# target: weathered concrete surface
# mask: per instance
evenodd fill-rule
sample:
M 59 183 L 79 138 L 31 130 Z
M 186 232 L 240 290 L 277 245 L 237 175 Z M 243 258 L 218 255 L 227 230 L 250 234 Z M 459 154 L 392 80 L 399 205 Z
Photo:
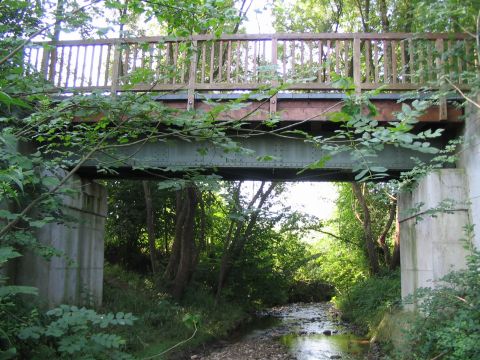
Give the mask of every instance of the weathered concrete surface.
M 65 196 L 62 211 L 77 221 L 67 224 L 50 224 L 45 226 L 38 231 L 38 239 L 43 244 L 51 246 L 64 253 L 64 257 L 53 257 L 49 262 L 35 254 L 27 253 L 18 262 L 14 281 L 18 284 L 31 285 L 38 288 L 41 301 L 45 302 L 50 307 L 63 303 L 74 304 L 85 304 L 93 306 L 101 305 L 103 286 L 104 245 L 104 236 L 105 220 L 107 213 L 107 196 L 106 189 L 97 183 L 76 176 L 68 182 L 67 187 L 77 191 L 72 197 Z
M 432 173 L 423 178 L 417 188 L 410 192 L 402 193 L 399 199 L 400 239 L 401 249 L 401 279 L 402 297 L 412 294 L 418 287 L 429 287 L 434 286 L 432 282 L 440 279 L 452 269 L 464 267 L 466 251 L 461 240 L 464 236 L 463 227 L 469 223 L 465 174 L 464 169 L 444 169 Z M 445 200 L 454 200 L 449 213 L 438 212 L 433 217 L 424 211 L 436 208 Z M 420 209 L 419 204 L 423 204 Z
M 476 247 L 480 249 L 480 110 L 472 105 L 467 108 L 467 115 L 465 123 L 464 138 L 464 143 L 460 154 L 460 158 L 458 162 L 458 167 L 465 169 L 467 185 L 467 197 L 469 201 L 471 218 L 471 222 L 475 225 L 475 235 L 474 242 Z

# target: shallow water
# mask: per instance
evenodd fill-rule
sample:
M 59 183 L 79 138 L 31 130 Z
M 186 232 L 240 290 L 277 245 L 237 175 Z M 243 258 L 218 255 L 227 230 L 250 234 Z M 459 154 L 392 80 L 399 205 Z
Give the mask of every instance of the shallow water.
M 302 360 L 333 359 L 333 358 L 350 359 L 362 359 L 368 348 L 368 343 L 351 334 L 336 334 L 331 336 L 327 336 L 323 335 L 304 335 L 300 336 L 294 335 L 286 335 L 281 338 L 281 342 L 289 347 L 291 352 L 297 359 Z
M 293 304 L 272 309 L 259 315 L 257 321 L 252 324 L 245 337 L 258 338 L 274 338 L 288 347 L 290 352 L 296 359 L 301 360 L 346 359 L 363 359 L 369 347 L 368 341 L 351 333 L 348 324 L 342 322 L 331 313 L 332 306 L 327 303 L 312 303 L 310 304 Z

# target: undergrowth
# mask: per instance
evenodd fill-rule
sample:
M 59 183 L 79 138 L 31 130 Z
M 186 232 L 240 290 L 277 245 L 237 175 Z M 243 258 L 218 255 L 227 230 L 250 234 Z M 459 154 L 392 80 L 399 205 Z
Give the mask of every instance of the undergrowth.
M 248 318 L 246 310 L 239 304 L 220 302 L 216 305 L 213 296 L 199 285 L 193 284 L 186 293 L 182 303 L 177 303 L 165 292 L 158 290 L 159 286 L 154 283 L 154 279 L 123 270 L 119 266 L 107 265 L 105 269 L 104 296 L 103 309 L 110 312 L 123 311 L 132 312 L 138 319 L 133 326 L 126 330 L 121 334 L 127 341 L 129 351 L 140 358 L 144 358 L 162 353 L 186 339 L 190 338 L 195 331 L 195 337 L 175 348 L 175 351 L 187 351 L 210 341 L 226 336 Z
M 360 328 L 364 332 L 372 333 L 379 324 L 386 312 L 399 304 L 401 299 L 400 280 L 400 275 L 398 271 L 395 271 L 382 276 L 368 278 L 352 286 L 349 291 L 335 297 L 334 300 L 335 305 L 341 310 L 343 318 L 351 322 Z
M 413 321 L 407 325 L 407 331 L 404 332 L 408 353 L 399 349 L 397 359 L 408 360 L 427 359 L 458 360 L 480 359 L 480 252 L 473 249 L 467 259 L 467 267 L 461 270 L 453 271 L 448 274 L 437 283 L 435 289 L 425 288 L 416 292 L 415 297 L 417 308 L 417 312 Z

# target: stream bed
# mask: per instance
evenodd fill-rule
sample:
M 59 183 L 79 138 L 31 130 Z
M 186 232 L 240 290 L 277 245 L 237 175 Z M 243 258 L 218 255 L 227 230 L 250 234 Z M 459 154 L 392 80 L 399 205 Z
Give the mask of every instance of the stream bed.
M 348 360 L 366 359 L 369 348 L 369 341 L 354 334 L 353 328 L 339 319 L 331 304 L 327 303 L 311 303 L 307 304 L 290 304 L 285 306 L 273 308 L 258 314 L 257 318 L 228 342 L 222 342 L 207 355 L 199 356 L 194 355 L 192 359 L 208 359 L 212 360 L 227 359 L 237 360 L 252 359 L 305 360 L 342 359 Z

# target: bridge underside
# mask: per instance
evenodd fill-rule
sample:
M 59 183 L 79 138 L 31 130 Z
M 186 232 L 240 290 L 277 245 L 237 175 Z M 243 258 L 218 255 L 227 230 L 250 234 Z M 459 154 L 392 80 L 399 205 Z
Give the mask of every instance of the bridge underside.
M 330 154 L 301 139 L 295 139 L 263 135 L 254 138 L 236 139 L 244 151 L 228 152 L 207 142 L 198 142 L 194 143 L 176 140 L 165 143 L 149 143 L 124 147 L 114 153 L 100 154 L 80 169 L 80 174 L 89 177 L 138 177 L 147 178 L 180 177 L 190 170 L 195 170 L 205 174 L 217 174 L 227 179 L 317 181 L 345 181 L 354 179 L 353 169 L 356 163 L 348 152 L 334 154 L 322 169 L 304 170 L 311 164 Z M 370 166 L 381 166 L 387 168 L 391 177 L 397 177 L 401 171 L 411 169 L 414 165 L 413 156 L 428 162 L 430 155 L 423 154 L 407 149 L 388 146 L 378 156 L 371 159 Z M 118 173 L 102 174 L 97 173 L 97 164 L 103 164 L 115 169 Z
M 114 153 L 97 154 L 96 159 L 89 162 L 80 169 L 79 174 L 93 178 L 110 177 L 170 178 L 182 176 L 191 169 L 204 174 L 217 174 L 227 179 L 310 181 L 342 181 L 353 180 L 355 175 L 352 171 L 356 164 L 349 153 L 336 154 L 320 169 L 304 169 L 330 154 L 303 140 L 284 137 L 277 133 L 246 138 L 232 137 L 246 151 L 228 152 L 209 143 L 193 143 L 176 140 L 160 143 L 148 143 L 140 145 L 122 147 Z M 289 125 L 289 130 L 300 129 L 316 136 L 328 137 L 338 128 L 338 124 L 328 121 L 328 114 L 340 110 L 344 95 L 329 93 L 283 93 L 276 97 L 276 108 L 281 120 L 280 125 Z M 402 148 L 387 146 L 378 156 L 370 160 L 370 166 L 380 166 L 389 169 L 389 176 L 397 178 L 402 171 L 410 170 L 415 164 L 412 157 L 427 161 L 431 156 Z M 448 119 L 442 121 L 438 120 L 439 110 L 435 107 L 430 108 L 420 120 L 416 130 L 444 128 L 446 135 L 434 142 L 434 146 L 440 147 L 460 130 L 462 111 L 453 106 L 453 100 L 447 108 Z M 261 121 L 268 119 L 270 115 L 269 108 L 271 100 L 251 101 L 245 108 L 221 114 L 222 119 L 242 120 L 252 127 L 261 127 Z M 383 122 L 395 120 L 395 111 L 400 111 L 399 94 L 384 94 L 376 96 L 371 99 L 379 110 L 378 121 Z M 157 98 L 168 106 L 180 109 L 187 109 L 187 96 L 182 94 L 169 94 Z M 227 101 L 237 99 L 242 94 L 208 94 L 209 100 Z M 210 106 L 197 99 L 195 106 L 196 111 L 207 111 Z M 98 165 L 115 169 L 116 173 L 103 173 L 97 171 Z

